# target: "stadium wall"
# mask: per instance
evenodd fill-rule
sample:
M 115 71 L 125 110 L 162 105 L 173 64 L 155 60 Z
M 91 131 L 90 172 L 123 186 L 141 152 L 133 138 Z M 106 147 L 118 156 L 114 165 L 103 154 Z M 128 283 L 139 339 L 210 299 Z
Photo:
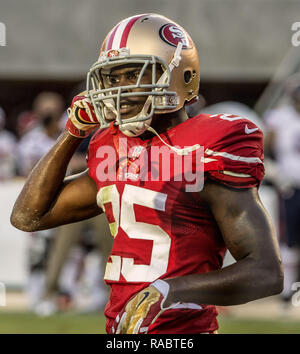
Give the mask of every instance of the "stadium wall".
M 138 13 L 158 12 L 179 22 L 190 32 L 199 50 L 202 70 L 202 78 L 207 79 L 265 80 L 271 77 L 276 68 L 290 48 L 292 35 L 291 27 L 294 22 L 299 21 L 300 4 L 298 0 L 154 0 L 148 2 L 137 0 L 50 0 L 46 1 L 30 0 L 23 1 L 15 0 L 0 0 L 0 21 L 6 25 L 6 46 L 0 47 L 0 78 L 13 79 L 59 79 L 78 80 L 82 78 L 89 67 L 97 59 L 99 46 L 111 27 L 124 18 Z

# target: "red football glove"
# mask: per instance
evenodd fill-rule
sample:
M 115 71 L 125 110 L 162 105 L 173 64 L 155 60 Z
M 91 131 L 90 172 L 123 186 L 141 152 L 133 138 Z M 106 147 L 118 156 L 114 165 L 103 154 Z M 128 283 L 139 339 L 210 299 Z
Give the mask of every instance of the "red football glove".
M 157 318 L 165 310 L 178 307 L 179 303 L 175 303 L 165 309 L 163 305 L 168 295 L 169 290 L 169 286 L 164 280 L 157 280 L 148 287 L 141 291 L 128 301 L 125 307 L 116 318 L 115 322 L 111 330 L 112 334 L 144 334 L 148 332 L 148 328 Z
M 66 124 L 66 128 L 70 134 L 76 137 L 82 138 L 86 138 L 95 128 L 101 126 L 94 112 L 94 109 L 89 100 L 84 94 L 84 92 L 73 98 L 72 102 L 71 107 L 67 109 L 69 119 Z

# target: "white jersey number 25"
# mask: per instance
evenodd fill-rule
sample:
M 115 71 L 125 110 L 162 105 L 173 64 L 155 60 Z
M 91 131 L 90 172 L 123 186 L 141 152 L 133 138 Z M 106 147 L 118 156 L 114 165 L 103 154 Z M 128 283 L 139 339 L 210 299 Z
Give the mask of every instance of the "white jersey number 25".
M 131 185 L 125 185 L 121 200 L 116 185 L 109 185 L 100 189 L 97 195 L 97 202 L 105 212 L 105 204 L 110 202 L 112 205 L 112 210 L 114 218 L 114 222 L 110 224 L 110 229 L 113 237 L 117 237 L 119 226 L 127 234 L 129 238 L 135 239 L 152 240 L 154 244 L 152 245 L 150 265 L 134 264 L 134 258 L 129 258 L 116 255 L 111 255 L 111 262 L 107 263 L 104 279 L 109 280 L 118 281 L 121 274 L 129 282 L 151 282 L 157 279 L 167 271 L 171 241 L 170 237 L 160 226 L 149 223 L 139 222 L 136 221 L 133 205 L 139 205 L 161 211 L 165 211 L 165 207 L 167 198 L 166 194 L 135 186 Z

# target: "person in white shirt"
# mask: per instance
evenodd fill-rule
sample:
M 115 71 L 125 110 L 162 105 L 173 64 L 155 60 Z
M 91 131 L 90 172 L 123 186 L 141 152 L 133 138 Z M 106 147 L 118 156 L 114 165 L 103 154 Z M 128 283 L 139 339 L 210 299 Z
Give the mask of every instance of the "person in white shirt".
M 16 156 L 17 144 L 16 137 L 11 133 L 5 129 L 6 118 L 4 110 L 0 106 L 0 181 L 5 181 L 10 179 L 14 177 L 16 173 Z
M 266 142 L 266 151 L 271 153 L 275 159 L 276 163 L 275 183 L 280 195 L 282 209 L 281 211 L 283 238 L 281 245 L 282 256 L 285 267 L 285 280 L 284 289 L 282 295 L 284 301 L 289 302 L 293 294 L 292 284 L 300 280 L 300 81 L 292 86 L 287 85 L 288 100 L 285 104 L 270 111 L 265 114 L 264 121 L 267 131 L 265 142 Z
M 17 154 L 18 173 L 26 178 L 33 168 L 43 155 L 48 152 L 55 142 L 61 131 L 61 126 L 60 122 L 62 118 L 64 110 L 64 102 L 61 96 L 53 92 L 43 92 L 37 96 L 33 104 L 33 111 L 29 113 L 35 117 L 36 122 L 31 130 L 25 132 L 18 143 Z M 34 311 L 36 307 L 39 303 L 44 290 L 45 274 L 45 270 L 47 265 L 48 255 L 52 241 L 56 234 L 57 229 L 47 230 L 30 233 L 27 250 L 28 254 L 27 258 L 29 275 L 27 287 L 27 291 L 30 309 Z
M 48 152 L 56 140 L 61 131 L 60 122 L 62 118 L 64 110 L 64 105 L 62 97 L 56 93 L 48 92 L 44 92 L 38 95 L 33 104 L 33 110 L 32 115 L 36 117 L 37 122 L 32 130 L 29 131 L 24 134 L 19 142 L 18 151 L 18 159 L 19 171 L 21 175 L 26 176 L 30 173 L 31 170 L 43 155 Z

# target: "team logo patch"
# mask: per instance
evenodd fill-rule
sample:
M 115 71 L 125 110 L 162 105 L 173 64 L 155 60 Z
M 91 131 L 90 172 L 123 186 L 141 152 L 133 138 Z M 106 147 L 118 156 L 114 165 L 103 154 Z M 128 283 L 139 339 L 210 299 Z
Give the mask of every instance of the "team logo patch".
M 114 50 L 109 50 L 107 53 L 107 57 L 118 57 L 120 54 L 121 53 L 117 50 L 112 49 Z
M 160 28 L 159 33 L 162 40 L 171 45 L 175 47 L 177 47 L 177 46 L 180 41 L 183 45 L 183 49 L 187 49 L 192 47 L 191 46 L 189 40 L 185 32 L 180 28 L 172 23 L 164 25 Z

